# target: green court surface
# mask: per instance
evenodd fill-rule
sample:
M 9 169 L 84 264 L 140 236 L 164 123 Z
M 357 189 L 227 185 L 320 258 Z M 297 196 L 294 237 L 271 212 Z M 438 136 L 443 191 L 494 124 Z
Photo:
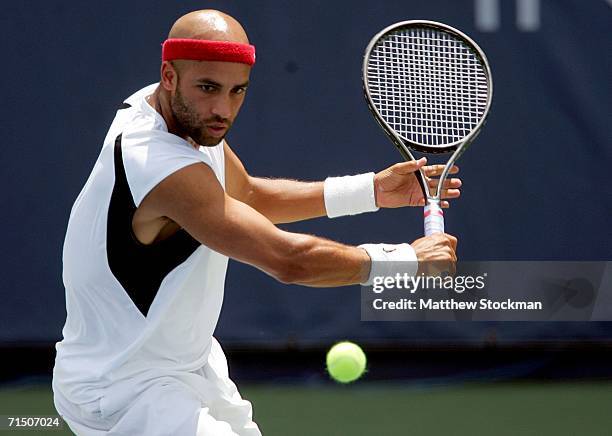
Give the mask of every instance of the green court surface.
M 254 385 L 242 386 L 241 393 L 253 403 L 255 417 L 265 436 L 311 436 L 315 435 L 346 436 L 374 435 L 378 436 L 411 435 L 478 436 L 482 435 L 503 436 L 533 435 L 541 436 L 590 435 L 612 435 L 612 382 L 554 383 L 478 384 L 438 387 L 417 387 L 410 385 L 383 383 L 365 383 L 348 386 Z M 54 414 L 49 386 L 18 387 L 0 389 L 0 415 L 33 415 Z M 0 434 L 34 434 L 29 431 L 5 431 Z M 39 431 L 35 434 L 64 434 L 57 431 Z

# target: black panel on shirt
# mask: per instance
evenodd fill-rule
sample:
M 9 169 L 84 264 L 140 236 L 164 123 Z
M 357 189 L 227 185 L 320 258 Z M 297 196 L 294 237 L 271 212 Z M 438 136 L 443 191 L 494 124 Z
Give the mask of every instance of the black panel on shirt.
M 132 229 L 132 221 L 136 208 L 127 180 L 122 157 L 122 134 L 116 138 L 114 146 L 114 163 L 115 181 L 109 207 L 107 225 L 107 255 L 110 269 L 142 314 L 146 316 L 164 278 L 174 269 L 188 258 L 201 244 L 182 229 L 166 239 L 150 245 L 144 245 L 137 240 Z

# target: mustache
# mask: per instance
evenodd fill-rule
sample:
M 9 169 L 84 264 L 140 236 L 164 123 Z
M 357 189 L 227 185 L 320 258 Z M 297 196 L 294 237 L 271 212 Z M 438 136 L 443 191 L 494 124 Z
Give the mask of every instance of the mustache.
M 204 120 L 205 125 L 206 124 L 215 123 L 221 123 L 225 124 L 229 126 L 232 124 L 229 119 L 219 116 L 215 116 Z

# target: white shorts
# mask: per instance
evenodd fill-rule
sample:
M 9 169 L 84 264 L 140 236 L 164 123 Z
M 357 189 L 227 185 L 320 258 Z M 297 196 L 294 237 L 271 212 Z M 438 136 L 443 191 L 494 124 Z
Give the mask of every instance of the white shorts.
M 78 405 L 68 401 L 54 385 L 54 400 L 56 408 L 69 426 L 78 436 L 135 436 L 139 435 L 156 436 L 261 436 L 258 426 L 252 421 L 252 408 L 250 402 L 242 399 L 233 382 L 229 379 L 226 360 L 222 350 L 214 337 L 208 363 L 198 371 L 190 373 L 175 373 L 168 376 L 154 378 L 139 386 L 137 392 L 130 386 L 112 386 L 107 390 L 108 394 L 94 402 Z

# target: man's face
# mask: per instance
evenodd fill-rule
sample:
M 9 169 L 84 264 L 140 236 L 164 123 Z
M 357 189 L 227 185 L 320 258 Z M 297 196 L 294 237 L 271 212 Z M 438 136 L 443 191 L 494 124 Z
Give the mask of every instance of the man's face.
M 179 78 L 175 92 L 171 95 L 171 108 L 178 128 L 182 134 L 190 137 L 198 144 L 204 146 L 215 146 L 225 137 L 238 113 L 243 102 L 249 78 L 250 66 L 238 63 L 216 62 L 192 62 L 179 64 L 177 72 Z

